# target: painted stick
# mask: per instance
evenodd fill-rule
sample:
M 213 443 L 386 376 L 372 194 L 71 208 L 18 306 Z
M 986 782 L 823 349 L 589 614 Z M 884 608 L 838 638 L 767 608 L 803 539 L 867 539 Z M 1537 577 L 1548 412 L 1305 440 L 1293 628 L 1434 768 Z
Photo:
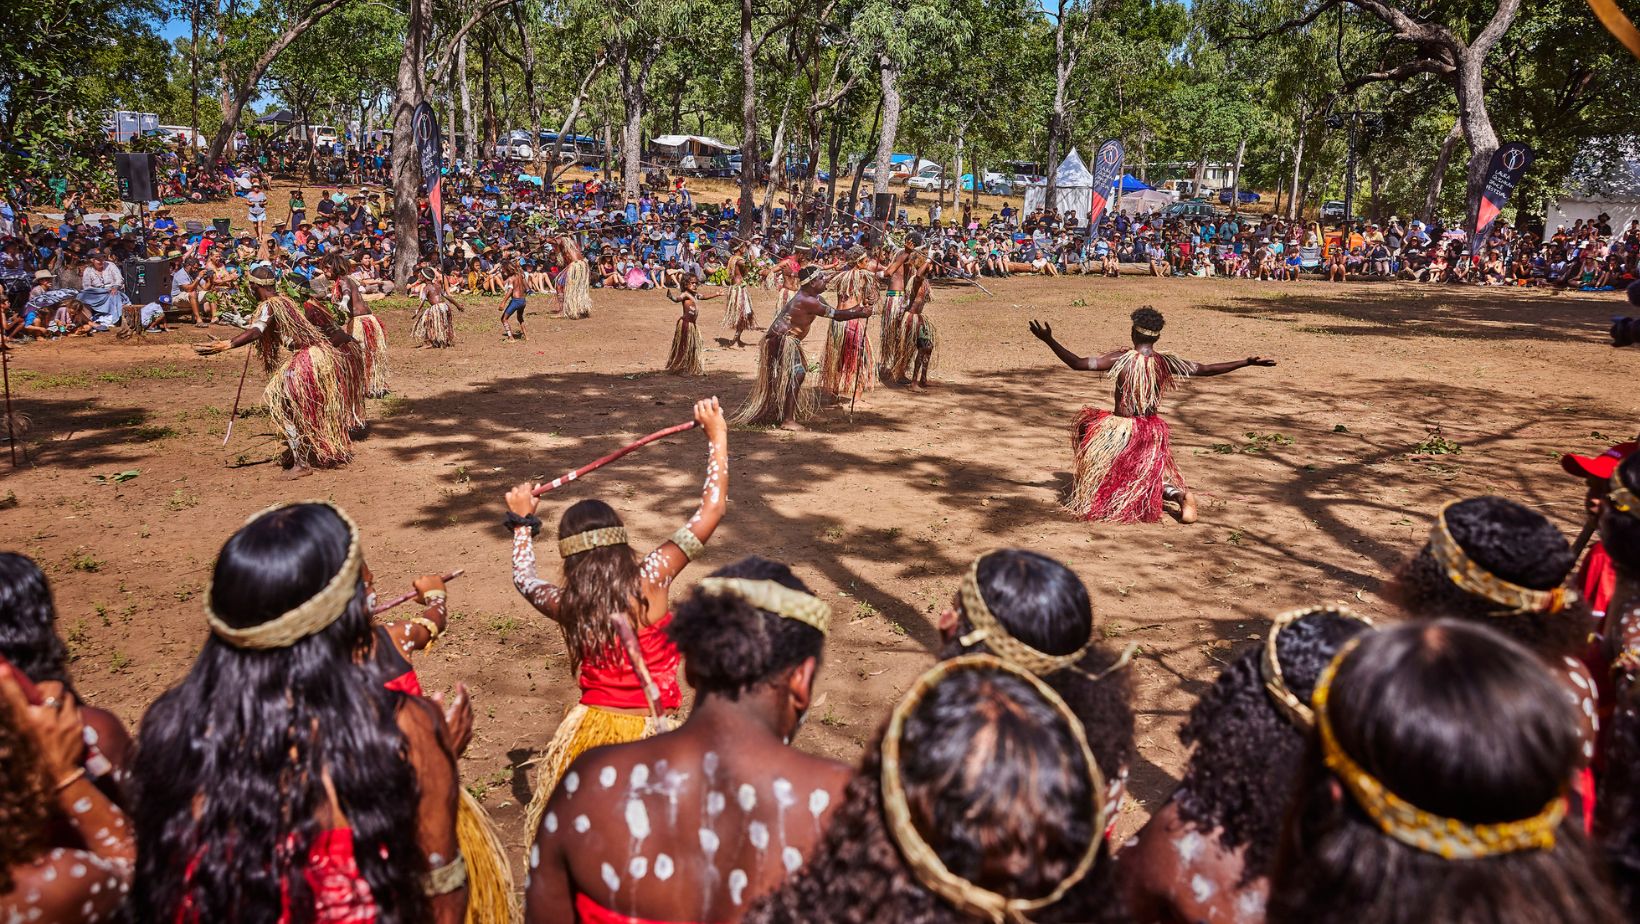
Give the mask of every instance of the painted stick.
M 569 472 L 552 481 L 537 488 L 532 494 L 537 497 L 570 483 L 614 461 L 639 448 L 663 438 L 695 428 L 698 423 L 692 421 L 670 427 L 648 435 L 587 465 Z
M 226 448 L 230 440 L 233 427 L 240 405 L 243 387 L 247 376 L 252 354 L 254 350 L 251 346 L 246 346 L 246 357 L 233 406 L 224 440 L 223 447 Z
M 0 317 L 0 380 L 3 380 L 6 421 L 10 460 L 14 469 L 17 465 L 17 453 L 12 401 L 9 385 L 9 354 L 10 350 L 5 333 L 4 319 Z
M 1590 543 L 1598 524 L 1598 517 L 1588 517 L 1572 547 L 1574 558 L 1574 569 L 1581 561 L 1584 552 Z
M 419 591 L 413 590 L 384 603 L 379 603 L 376 608 L 372 610 L 372 615 L 377 616 L 418 597 Z M 447 583 L 463 575 L 465 569 L 458 569 L 442 576 L 441 580 Z

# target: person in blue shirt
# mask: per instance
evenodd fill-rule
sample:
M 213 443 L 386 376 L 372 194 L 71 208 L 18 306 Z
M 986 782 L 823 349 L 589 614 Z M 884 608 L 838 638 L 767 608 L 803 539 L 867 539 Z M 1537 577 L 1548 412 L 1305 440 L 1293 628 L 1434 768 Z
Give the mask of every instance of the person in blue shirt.
M 152 227 L 155 232 L 173 232 L 177 230 L 177 223 L 171 216 L 168 208 L 162 207 L 154 211 L 155 218 L 153 222 Z

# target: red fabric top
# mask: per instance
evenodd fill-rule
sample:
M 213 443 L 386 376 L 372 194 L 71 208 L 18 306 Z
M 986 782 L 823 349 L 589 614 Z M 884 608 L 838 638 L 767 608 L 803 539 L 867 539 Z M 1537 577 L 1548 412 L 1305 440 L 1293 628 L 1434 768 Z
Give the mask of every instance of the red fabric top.
M 1583 595 L 1591 610 L 1597 615 L 1604 613 L 1608 606 L 1615 587 L 1617 575 L 1610 556 L 1605 551 L 1601 542 L 1597 539 L 1593 541 L 1585 562 L 1582 587 Z
M 374 924 L 377 914 L 370 888 L 359 872 L 355 859 L 352 829 L 332 829 L 319 832 L 312 843 L 309 852 L 309 861 L 304 873 L 314 897 L 314 920 L 320 924 Z M 185 896 L 176 918 L 176 924 L 196 924 L 200 919 L 190 899 Z M 287 895 L 283 900 L 288 904 L 279 917 L 280 924 L 288 924 L 290 918 Z M 197 858 L 189 863 L 185 878 L 191 881 L 198 864 Z
M 601 664 L 582 662 L 577 679 L 582 691 L 581 701 L 583 705 L 619 709 L 647 709 L 641 681 L 628 663 L 624 653 L 617 652 Z M 679 653 L 664 631 L 673 618 L 669 611 L 660 621 L 636 631 L 637 640 L 648 670 L 659 690 L 659 707 L 665 710 L 675 710 L 681 706 L 681 691 L 677 679 Z
M 575 897 L 576 920 L 582 924 L 683 924 L 683 922 L 660 922 L 630 916 L 607 910 L 584 894 L 577 893 Z

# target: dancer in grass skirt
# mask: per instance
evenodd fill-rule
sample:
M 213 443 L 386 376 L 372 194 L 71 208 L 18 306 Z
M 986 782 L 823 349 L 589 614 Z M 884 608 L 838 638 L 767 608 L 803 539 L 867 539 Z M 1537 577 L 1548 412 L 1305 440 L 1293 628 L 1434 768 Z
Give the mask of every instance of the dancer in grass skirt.
M 822 391 L 836 401 L 852 400 L 858 391 L 869 391 L 875 386 L 874 363 L 869 333 L 869 313 L 866 318 L 831 322 L 822 365 Z M 837 295 L 837 308 L 844 309 L 863 307 L 873 313 L 880 300 L 880 288 L 877 274 L 866 251 L 857 245 L 848 252 L 848 268 L 833 279 L 832 286 Z
M 697 292 L 698 281 L 691 275 L 686 275 L 681 280 L 679 293 L 675 296 L 670 289 L 666 290 L 667 299 L 683 306 L 683 311 L 675 327 L 675 332 L 667 363 L 664 371 L 672 375 L 700 376 L 705 374 L 701 353 L 701 341 L 698 329 L 698 300 L 724 297 L 722 293 L 702 295 Z
M 1257 357 L 1204 365 L 1155 349 L 1165 323 L 1161 313 L 1146 305 L 1132 314 L 1131 348 L 1112 351 L 1097 357 L 1079 357 L 1054 339 L 1050 325 L 1031 320 L 1030 331 L 1046 343 L 1066 366 L 1077 371 L 1107 372 L 1115 381 L 1115 411 L 1084 407 L 1073 429 L 1075 469 L 1069 509 L 1082 520 L 1127 523 L 1160 521 L 1165 501 L 1177 504 L 1180 522 L 1195 522 L 1198 512 L 1195 497 L 1188 491 L 1171 453 L 1168 424 L 1158 416 L 1158 402 L 1178 377 L 1218 376 L 1249 366 L 1273 367 L 1276 361 Z

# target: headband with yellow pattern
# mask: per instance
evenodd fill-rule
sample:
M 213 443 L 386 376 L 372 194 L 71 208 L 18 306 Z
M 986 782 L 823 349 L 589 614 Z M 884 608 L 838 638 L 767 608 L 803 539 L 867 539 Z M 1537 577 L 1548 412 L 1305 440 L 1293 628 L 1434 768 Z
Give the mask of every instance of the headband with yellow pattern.
M 1608 492 L 1608 501 L 1612 507 L 1622 513 L 1634 515 L 1640 510 L 1640 504 L 1637 500 L 1635 494 L 1623 484 L 1620 470 L 1612 472 Z
M 1358 621 L 1368 626 L 1373 625 L 1370 619 L 1341 607 L 1320 606 L 1290 610 L 1275 617 L 1263 648 L 1260 668 L 1266 691 L 1278 708 L 1295 727 L 1306 731 L 1314 727 L 1314 710 L 1287 686 L 1278 654 L 1278 639 L 1282 631 L 1295 622 L 1312 615 L 1331 614 Z
M 1524 851 L 1553 849 L 1557 830 L 1567 811 L 1565 798 L 1557 796 L 1533 817 L 1504 823 L 1473 824 L 1427 812 L 1402 799 L 1366 771 L 1344 751 L 1333 730 L 1328 709 L 1331 686 L 1340 667 L 1360 643 L 1359 635 L 1343 646 L 1320 677 L 1312 698 L 1325 762 L 1348 790 L 1354 800 L 1385 834 L 1406 845 L 1448 860 L 1471 859 Z
M 1472 560 L 1452 535 L 1446 520 L 1447 511 L 1457 502 L 1451 502 L 1442 508 L 1431 531 L 1428 542 L 1429 552 L 1451 582 L 1464 591 L 1492 602 L 1512 613 L 1535 613 L 1552 614 L 1560 612 L 1576 599 L 1575 592 L 1559 586 L 1550 590 L 1537 590 L 1516 584 L 1494 575 Z
M 754 607 L 810 626 L 824 635 L 828 634 L 832 612 L 830 606 L 818 598 L 773 581 L 739 578 L 707 577 L 697 584 L 701 592 L 715 596 L 729 595 L 737 597 Z
M 991 610 L 984 598 L 977 573 L 979 565 L 991 552 L 975 559 L 964 577 L 959 593 L 963 613 L 974 628 L 959 639 L 959 644 L 966 648 L 982 641 L 990 651 L 1005 661 L 1039 676 L 1045 676 L 1064 670 L 1080 670 L 1078 666 L 1096 644 L 1091 632 L 1089 640 L 1076 651 L 1061 655 L 1054 655 L 1043 652 L 1013 636 Z M 1113 665 L 1096 675 L 1083 672 L 1089 679 L 1098 680 L 1127 665 L 1138 647 L 1131 644 Z
M 1053 905 L 1089 874 L 1098 856 L 1107 824 L 1107 810 L 1100 794 L 1106 793 L 1106 784 L 1079 719 L 1060 696 L 1033 673 L 989 654 L 970 654 L 943 661 L 917 679 L 893 711 L 881 743 L 881 792 L 889 831 L 911 871 L 924 886 L 962 912 L 998 924 L 1027 922 L 1026 914 Z M 1026 682 L 1064 718 L 1086 763 L 1092 792 L 1090 840 L 1075 868 L 1047 895 L 1037 898 L 1011 898 L 976 885 L 950 871 L 915 826 L 904 789 L 900 764 L 900 746 L 906 720 L 930 690 L 952 674 L 965 670 L 988 670 L 1010 674 Z
M 558 545 L 560 556 L 565 559 L 597 548 L 628 544 L 629 539 L 627 531 L 622 527 L 608 527 L 590 530 L 568 536 L 560 539 Z
M 242 628 L 232 626 L 222 620 L 212 608 L 212 581 L 208 580 L 204 597 L 205 616 L 212 633 L 225 642 L 238 648 L 262 650 L 285 648 L 328 627 L 342 615 L 356 596 L 362 565 L 358 526 L 346 513 L 329 501 L 313 500 L 305 503 L 327 507 L 335 513 L 349 529 L 349 543 L 346 557 L 339 570 L 321 590 L 302 604 L 269 621 Z M 272 505 L 246 520 L 247 526 L 270 513 L 295 504 Z

